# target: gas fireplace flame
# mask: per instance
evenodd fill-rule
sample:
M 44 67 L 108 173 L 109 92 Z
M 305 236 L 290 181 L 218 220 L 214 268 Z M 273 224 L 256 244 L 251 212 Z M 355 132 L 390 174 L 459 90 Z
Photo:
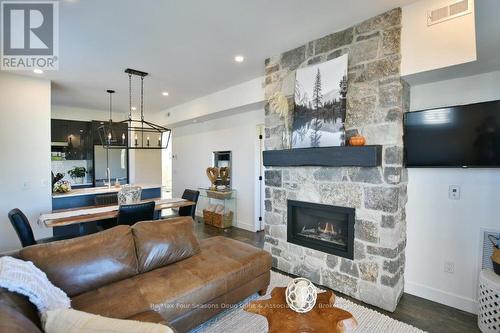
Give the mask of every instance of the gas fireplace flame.
M 325 223 L 323 228 L 320 226 L 318 226 L 318 230 L 320 233 L 332 235 L 336 235 L 337 233 L 334 228 L 333 224 L 331 223 Z

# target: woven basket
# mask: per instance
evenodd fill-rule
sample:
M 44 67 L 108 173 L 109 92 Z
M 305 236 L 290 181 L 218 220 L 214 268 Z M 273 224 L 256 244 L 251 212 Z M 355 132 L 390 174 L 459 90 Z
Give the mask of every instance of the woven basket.
M 232 222 L 234 214 L 232 211 L 227 214 L 226 215 L 208 211 L 205 208 L 203 211 L 203 215 L 205 224 L 213 225 L 214 226 L 220 228 L 227 228 L 232 226 Z
M 203 215 L 204 223 L 210 225 L 212 225 L 212 217 L 214 213 L 206 210 L 205 208 L 203 211 Z

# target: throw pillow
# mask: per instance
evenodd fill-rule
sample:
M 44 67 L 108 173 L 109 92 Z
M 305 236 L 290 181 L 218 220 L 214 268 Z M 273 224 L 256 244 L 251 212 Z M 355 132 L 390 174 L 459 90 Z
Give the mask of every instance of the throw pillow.
M 125 333 L 173 333 L 174 331 L 169 327 L 159 324 L 142 322 L 131 320 L 114 319 L 88 313 L 71 309 L 60 309 L 46 312 L 42 318 L 43 325 L 45 333 L 89 333 L 102 332 Z
M 136 223 L 132 228 L 135 241 L 136 251 L 139 264 L 139 271 L 142 273 L 182 260 L 197 254 L 200 250 L 199 244 L 193 232 L 193 221 L 191 217 L 180 217 L 157 221 L 145 221 Z

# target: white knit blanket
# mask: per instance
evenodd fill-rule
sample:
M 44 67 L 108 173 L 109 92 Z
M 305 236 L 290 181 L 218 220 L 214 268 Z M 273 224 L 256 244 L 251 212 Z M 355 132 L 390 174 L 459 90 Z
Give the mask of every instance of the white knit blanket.
M 42 314 L 47 311 L 59 309 L 66 309 L 71 307 L 71 301 L 67 295 L 60 289 L 52 284 L 48 279 L 45 273 L 36 267 L 32 262 L 20 260 L 8 256 L 0 257 L 0 286 L 14 292 L 27 296 L 31 302 L 35 305 Z

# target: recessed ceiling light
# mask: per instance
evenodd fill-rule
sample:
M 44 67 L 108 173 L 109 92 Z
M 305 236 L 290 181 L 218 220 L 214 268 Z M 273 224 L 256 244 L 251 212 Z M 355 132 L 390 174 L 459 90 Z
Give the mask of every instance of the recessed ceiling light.
M 235 62 L 236 62 L 240 63 L 244 61 L 244 57 L 242 55 L 238 55 L 234 57 Z
M 34 69 L 33 72 L 36 74 L 42 74 L 45 72 L 43 70 L 36 68 L 38 69 Z
M 131 108 L 132 111 L 136 111 L 138 109 L 134 106 L 132 107 Z
M 168 96 L 169 94 L 169 93 L 165 91 L 163 92 L 162 93 L 163 96 Z

